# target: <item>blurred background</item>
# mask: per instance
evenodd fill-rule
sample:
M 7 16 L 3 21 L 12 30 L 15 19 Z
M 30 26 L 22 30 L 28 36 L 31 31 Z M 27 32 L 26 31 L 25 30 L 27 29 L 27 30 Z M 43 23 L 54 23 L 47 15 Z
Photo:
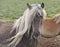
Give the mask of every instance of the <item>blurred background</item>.
M 47 17 L 51 17 L 58 13 L 60 13 L 60 0 L 0 0 L 0 21 L 14 21 L 21 16 L 22 16 L 22 15 L 26 8 L 27 8 L 26 3 L 34 4 L 34 3 L 38 4 L 39 3 L 44 2 L 46 11 L 48 15 Z

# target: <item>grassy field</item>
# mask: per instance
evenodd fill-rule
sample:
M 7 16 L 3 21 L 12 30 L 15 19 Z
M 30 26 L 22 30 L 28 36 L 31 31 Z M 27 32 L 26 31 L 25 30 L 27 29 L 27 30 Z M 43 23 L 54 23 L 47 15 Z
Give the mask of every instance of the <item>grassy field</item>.
M 5 21 L 14 21 L 15 19 L 20 17 L 23 13 L 27 6 L 26 7 L 26 3 L 31 3 L 29 4 L 35 3 L 39 3 L 44 2 L 45 4 L 45 8 L 48 15 L 47 17 L 51 17 L 58 13 L 60 13 L 60 0 L 0 0 L 0 20 Z

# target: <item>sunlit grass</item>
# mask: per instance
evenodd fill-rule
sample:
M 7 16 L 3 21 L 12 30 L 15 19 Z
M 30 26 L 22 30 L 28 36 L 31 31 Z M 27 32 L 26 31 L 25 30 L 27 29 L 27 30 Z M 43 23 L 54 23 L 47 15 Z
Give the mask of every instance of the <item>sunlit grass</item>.
M 0 0 L 0 20 L 5 21 L 15 21 L 15 19 L 21 17 L 19 16 L 23 16 L 22 15 L 25 10 L 27 6 L 26 7 L 26 3 L 31 3 L 29 4 L 35 3 L 39 3 L 44 2 L 45 4 L 45 8 L 48 15 L 47 17 L 51 17 L 58 13 L 60 13 L 60 0 Z

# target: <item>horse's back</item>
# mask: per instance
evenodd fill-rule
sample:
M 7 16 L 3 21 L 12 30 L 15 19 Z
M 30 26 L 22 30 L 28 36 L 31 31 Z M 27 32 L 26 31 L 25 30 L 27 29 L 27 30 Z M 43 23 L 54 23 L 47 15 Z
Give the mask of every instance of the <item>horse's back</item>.
M 11 22 L 1 22 L 0 20 L 0 42 L 1 42 L 6 39 L 10 37 L 10 32 L 12 28 L 13 23 Z
M 52 36 L 56 36 L 60 31 L 60 23 L 57 24 L 54 20 L 53 18 L 50 18 L 43 20 L 42 25 L 42 29 L 41 33 L 44 35 L 51 37 Z

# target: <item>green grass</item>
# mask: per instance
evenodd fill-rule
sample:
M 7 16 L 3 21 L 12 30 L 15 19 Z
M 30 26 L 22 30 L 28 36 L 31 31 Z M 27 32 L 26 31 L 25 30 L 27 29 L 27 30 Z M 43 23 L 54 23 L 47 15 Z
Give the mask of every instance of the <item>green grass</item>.
M 47 17 L 51 17 L 58 13 L 60 13 L 60 0 L 0 0 L 0 20 L 5 21 L 13 21 L 17 18 L 18 18 L 22 15 L 25 10 L 27 6 L 26 7 L 26 3 L 31 3 L 29 4 L 35 3 L 39 3 L 44 2 L 45 4 L 45 8 L 48 15 Z

